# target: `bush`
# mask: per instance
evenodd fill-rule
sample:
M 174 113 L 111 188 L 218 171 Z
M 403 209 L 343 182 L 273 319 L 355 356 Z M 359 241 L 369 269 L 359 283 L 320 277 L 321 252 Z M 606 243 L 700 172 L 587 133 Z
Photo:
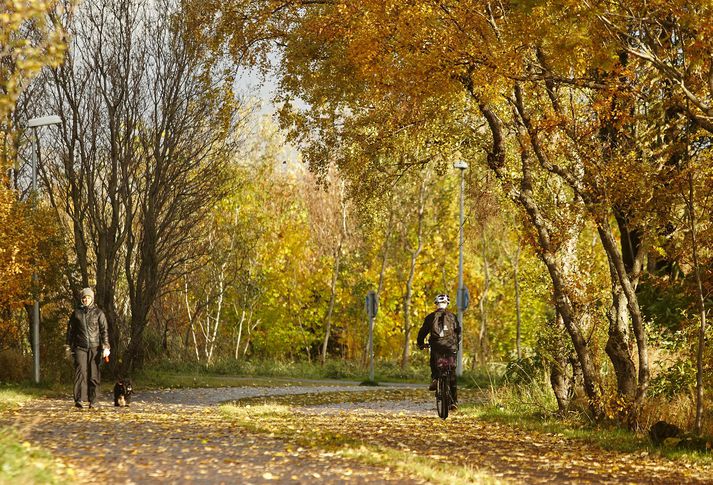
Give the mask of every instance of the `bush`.
M 32 355 L 23 355 L 19 352 L 15 350 L 5 350 L 0 352 L 0 381 L 13 382 L 18 382 L 22 380 L 27 379 L 31 376 L 32 366 Z
M 545 368 L 544 363 L 539 355 L 535 355 L 530 357 L 525 357 L 521 359 L 512 361 L 507 364 L 504 373 L 504 380 L 509 383 L 517 385 L 526 384 L 530 384 L 542 376 Z
M 695 387 L 696 372 L 693 363 L 687 360 L 678 360 L 672 365 L 664 370 L 651 380 L 649 388 L 649 392 L 651 397 L 661 396 L 670 398 L 680 394 L 688 392 L 688 390 Z

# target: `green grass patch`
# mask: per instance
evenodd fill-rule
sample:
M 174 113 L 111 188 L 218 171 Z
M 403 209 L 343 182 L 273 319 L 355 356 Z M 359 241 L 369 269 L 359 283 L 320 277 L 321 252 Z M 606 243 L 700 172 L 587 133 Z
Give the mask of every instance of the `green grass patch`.
M 328 360 L 325 364 L 296 361 L 262 360 L 248 360 L 222 359 L 210 365 L 194 362 L 190 362 L 166 360 L 155 361 L 147 366 L 147 371 L 163 373 L 202 375 L 283 378 L 306 379 L 346 379 L 361 382 L 368 376 L 368 369 L 364 366 L 354 362 L 338 359 Z M 375 377 L 375 382 L 427 382 L 429 373 L 428 365 L 409 366 L 405 370 L 395 363 L 389 362 L 378 362 Z
M 424 479 L 429 483 L 437 483 L 458 485 L 479 484 L 487 485 L 505 483 L 484 472 L 468 467 L 448 465 L 423 457 L 418 456 L 411 453 L 390 448 L 366 446 L 362 445 L 358 447 L 346 447 L 340 451 L 339 455 L 370 465 L 393 468 L 402 473 L 413 476 L 417 476 Z
M 210 365 L 194 362 L 163 360 L 155 361 L 135 375 L 136 386 L 159 387 L 216 387 L 242 385 L 250 378 L 263 380 L 268 385 L 283 385 L 281 379 L 304 380 L 346 380 L 358 383 L 366 383 L 368 369 L 360 364 L 339 359 L 329 360 L 324 364 L 294 361 L 252 360 L 246 361 L 230 359 L 223 359 Z M 425 384 L 430 382 L 430 371 L 426 363 L 416 361 L 414 365 L 403 369 L 395 362 L 382 361 L 378 363 L 374 381 L 368 384 L 377 385 L 381 383 L 421 383 Z M 499 386 L 502 381 L 502 372 L 495 369 L 471 369 L 465 371 L 458 384 L 462 388 L 483 389 Z
M 0 389 L 0 412 L 2 412 L 19 407 L 23 404 L 29 401 L 35 397 L 34 395 L 18 388 L 13 388 L 5 387 Z
M 604 449 L 629 453 L 645 451 L 652 451 L 649 441 L 644 437 L 621 428 L 614 427 L 610 428 L 597 426 L 585 423 L 580 415 L 573 415 L 567 418 L 545 416 L 538 411 L 523 414 L 521 410 L 486 405 L 466 408 L 462 410 L 465 416 L 472 416 L 477 419 L 505 424 L 529 431 L 559 435 L 565 438 L 583 441 L 596 445 Z
M 31 445 L 23 440 L 14 432 L 8 429 L 0 429 L 0 483 L 35 484 L 44 484 L 65 483 L 74 477 L 73 470 L 64 468 L 61 463 L 56 462 L 49 453 Z
M 27 383 L 16 383 L 10 384 L 4 383 L 0 383 L 0 412 L 16 408 L 32 399 L 44 397 L 58 397 L 67 395 L 70 392 L 68 387 L 54 384 L 50 385 L 38 385 Z
M 65 469 L 62 464 L 55 461 L 49 453 L 22 440 L 15 430 L 7 427 L 0 427 L 0 484 L 13 483 L 23 484 L 28 483 L 64 483 L 75 475 L 71 469 Z M 14 385 L 1 385 L 0 390 L 0 414 L 16 409 L 32 399 L 49 395 L 54 395 L 57 391 L 42 387 Z
M 484 402 L 477 405 L 461 407 L 461 411 L 464 416 L 471 416 L 477 419 L 505 424 L 524 430 L 558 435 L 562 437 L 587 443 L 607 450 L 635 454 L 643 453 L 662 456 L 675 460 L 695 464 L 713 465 L 713 455 L 697 451 L 653 446 L 646 434 L 633 432 L 627 429 L 611 424 L 593 422 L 583 413 L 573 412 L 566 416 L 556 415 L 557 406 L 549 388 L 532 384 L 523 386 L 506 386 L 495 388 L 484 394 L 486 398 Z
M 450 464 L 389 447 L 369 445 L 346 434 L 309 426 L 302 426 L 303 423 L 294 421 L 296 417 L 292 407 L 277 403 L 259 404 L 255 405 L 243 402 L 239 405 L 228 404 L 220 406 L 220 411 L 226 418 L 255 433 L 264 433 L 300 447 L 330 451 L 336 455 L 363 463 L 367 465 L 392 468 L 407 476 L 421 478 L 431 483 L 464 485 L 476 483 L 481 484 L 497 484 L 502 482 L 488 474 L 469 467 Z M 334 399 L 341 393 L 330 393 Z

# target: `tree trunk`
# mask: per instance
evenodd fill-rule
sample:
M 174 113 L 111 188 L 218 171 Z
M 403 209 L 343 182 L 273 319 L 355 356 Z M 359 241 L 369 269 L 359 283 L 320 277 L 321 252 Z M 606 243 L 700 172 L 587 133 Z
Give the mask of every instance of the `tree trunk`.
M 604 248 L 627 300 L 627 307 L 631 317 L 634 334 L 637 343 L 638 357 L 638 382 L 633 411 L 635 416 L 643 402 L 649 381 L 649 368 L 647 342 L 646 335 L 635 289 L 636 281 L 631 278 L 626 270 L 623 259 L 614 239 L 610 223 L 605 219 L 598 222 L 598 231 Z M 637 255 L 633 274 L 638 274 L 641 265 L 640 260 L 641 256 Z
M 489 267 L 487 257 L 485 231 L 483 227 L 482 242 L 483 274 L 484 276 L 484 287 L 479 299 L 480 325 L 478 336 L 478 360 L 481 366 L 485 366 L 487 361 L 489 345 L 487 339 L 487 312 L 485 306 L 490 283 L 490 278 Z
M 391 239 L 391 237 L 393 230 L 393 220 L 394 214 L 393 205 L 393 201 L 390 201 L 389 210 L 389 216 L 386 227 L 383 246 L 381 261 L 378 284 L 377 285 L 377 300 L 382 294 L 385 283 L 385 276 L 387 265 Z M 369 352 L 369 341 L 368 332 L 365 340 L 364 349 L 364 355 L 363 364 L 366 365 L 370 357 Z M 367 326 L 368 324 L 368 318 L 367 320 Z
M 695 211 L 694 186 L 693 173 L 689 170 L 688 179 L 688 197 L 686 201 L 687 205 L 691 236 L 692 254 L 696 279 L 700 324 L 698 335 L 696 366 L 697 364 L 696 385 L 696 412 L 694 429 L 696 434 L 700 435 L 702 431 L 703 399 L 703 372 L 704 370 L 703 361 L 705 341 L 706 321 L 706 314 L 705 295 L 703 289 L 701 277 L 701 270 L 698 257 L 697 222 Z
M 586 340 L 581 332 L 580 319 L 567 293 L 568 288 L 550 236 L 549 225 L 533 196 L 532 176 L 529 151 L 524 141 L 527 135 L 521 131 L 519 135 L 522 172 L 519 192 L 511 194 L 514 201 L 522 206 L 536 231 L 538 243 L 538 255 L 544 263 L 552 281 L 555 306 L 572 341 L 582 372 L 584 389 L 589 401 L 591 410 L 596 417 L 600 415 L 601 388 L 596 367 Z M 504 172 L 505 152 L 502 121 L 489 106 L 481 102 L 475 92 L 471 81 L 465 84 L 471 94 L 476 99 L 490 129 L 493 139 L 493 146 L 487 157 L 488 165 L 500 179 L 508 181 L 509 177 Z
M 330 289 L 330 299 L 327 313 L 325 319 L 326 326 L 325 335 L 323 343 L 321 361 L 323 365 L 326 361 L 329 340 L 331 331 L 332 321 L 332 316 L 336 299 L 336 293 L 340 267 L 340 263 L 343 245 L 347 234 L 347 205 L 344 182 L 340 182 L 340 194 L 341 218 L 339 228 L 339 233 L 337 246 L 335 250 L 335 258 L 333 272 Z
M 245 321 L 246 313 L 244 309 L 242 309 L 238 327 L 238 333 L 236 341 L 234 356 L 237 361 L 239 357 L 239 349 L 242 337 L 243 325 Z M 237 315 L 237 308 L 234 307 L 236 312 Z
M 616 276 L 615 268 L 610 264 L 612 295 L 612 303 L 607 313 L 609 322 L 608 339 L 605 350 L 613 365 L 617 380 L 617 390 L 619 395 L 624 397 L 628 401 L 635 397 L 636 389 L 636 369 L 629 348 L 629 316 L 626 298 Z
M 324 365 L 326 361 L 327 351 L 331 332 L 332 316 L 336 298 L 336 289 L 338 278 L 342 247 L 341 240 L 335 251 L 335 257 L 333 271 L 330 288 L 330 299 L 327 312 L 325 319 L 326 324 L 325 335 L 322 347 L 321 363 Z
M 517 359 L 522 360 L 521 347 L 521 303 L 519 279 L 519 259 L 521 248 L 521 244 L 519 240 L 516 255 L 513 261 L 513 273 L 515 294 L 516 314 L 516 345 Z
M 418 256 L 420 255 L 423 247 L 423 227 L 425 212 L 426 192 L 427 180 L 422 180 L 420 184 L 417 214 L 416 248 L 411 248 L 408 239 L 408 234 L 406 234 L 406 243 L 411 255 L 410 261 L 409 274 L 406 284 L 406 290 L 404 296 L 404 344 L 402 352 L 401 368 L 405 368 L 408 366 L 410 353 L 410 339 L 412 327 L 411 322 L 411 302 L 413 291 L 413 284 Z

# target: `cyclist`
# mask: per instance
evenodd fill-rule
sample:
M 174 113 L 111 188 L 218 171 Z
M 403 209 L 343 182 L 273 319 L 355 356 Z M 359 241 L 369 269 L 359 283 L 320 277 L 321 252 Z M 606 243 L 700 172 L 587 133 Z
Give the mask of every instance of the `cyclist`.
M 428 390 L 436 390 L 437 386 L 438 369 L 436 364 L 439 357 L 447 357 L 454 358 L 457 352 L 461 333 L 461 325 L 456 316 L 446 309 L 450 302 L 448 294 L 438 294 L 435 299 L 436 310 L 426 316 L 417 336 L 417 343 L 420 350 L 425 348 L 424 340 L 429 334 L 430 353 L 431 383 Z M 452 373 L 451 391 L 454 409 L 457 401 L 457 389 L 455 373 Z

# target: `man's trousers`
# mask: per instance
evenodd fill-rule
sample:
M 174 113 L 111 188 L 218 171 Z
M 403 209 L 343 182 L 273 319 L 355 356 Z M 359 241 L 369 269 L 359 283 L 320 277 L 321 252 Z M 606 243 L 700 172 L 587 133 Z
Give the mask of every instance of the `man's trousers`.
M 74 400 L 79 403 L 89 401 L 91 404 L 95 402 L 97 389 L 100 383 L 100 376 L 99 367 L 101 355 L 100 348 L 87 349 L 76 347 L 73 350 L 75 370 L 74 383 Z

